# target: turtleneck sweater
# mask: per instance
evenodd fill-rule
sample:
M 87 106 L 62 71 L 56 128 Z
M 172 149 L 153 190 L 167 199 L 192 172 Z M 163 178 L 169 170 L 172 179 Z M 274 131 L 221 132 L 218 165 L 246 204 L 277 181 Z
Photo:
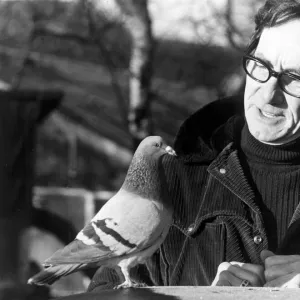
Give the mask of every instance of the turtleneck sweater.
M 300 200 L 300 138 L 287 144 L 277 146 L 265 144 L 255 139 L 249 131 L 247 123 L 242 130 L 241 143 L 242 156 L 241 159 L 245 159 L 247 163 L 245 172 L 247 173 L 256 194 L 257 203 L 262 212 L 268 238 L 269 242 L 269 250 L 275 251 L 285 234 L 294 212 Z

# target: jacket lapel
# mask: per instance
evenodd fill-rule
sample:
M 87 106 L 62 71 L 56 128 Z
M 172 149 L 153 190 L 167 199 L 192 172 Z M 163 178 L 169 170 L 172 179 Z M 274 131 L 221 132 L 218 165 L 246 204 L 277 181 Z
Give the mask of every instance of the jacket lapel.
M 208 167 L 207 172 L 209 173 L 205 190 L 198 202 L 199 204 L 197 209 L 198 211 L 195 218 L 190 224 L 180 225 L 182 231 L 187 235 L 192 236 L 206 219 L 216 217 L 219 215 L 231 215 L 237 218 L 241 218 L 260 231 L 264 231 L 262 215 L 255 201 L 255 194 L 246 177 L 243 170 L 237 155 L 237 151 L 231 142 L 217 157 Z M 245 203 L 249 209 L 245 211 Z M 192 212 L 190 213 L 196 215 Z
M 246 204 L 256 213 L 259 213 L 259 209 L 255 201 L 255 194 L 245 175 L 244 171 L 241 165 L 238 157 L 237 150 L 233 148 L 233 143 L 230 143 L 210 165 L 208 168 L 208 172 L 222 184 L 227 187 L 230 191 L 238 197 Z

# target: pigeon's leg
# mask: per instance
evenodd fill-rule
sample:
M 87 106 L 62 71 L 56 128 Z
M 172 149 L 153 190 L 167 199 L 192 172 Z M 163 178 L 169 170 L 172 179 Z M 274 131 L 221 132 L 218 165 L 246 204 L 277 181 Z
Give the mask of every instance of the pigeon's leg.
M 136 288 L 137 287 L 142 287 L 146 285 L 138 283 L 137 283 L 131 280 L 129 273 L 129 268 L 125 266 L 120 266 L 121 270 L 122 273 L 125 279 L 125 281 L 121 284 L 116 287 L 116 289 L 124 288 L 128 288 L 132 287 Z
M 135 284 L 130 278 L 129 271 L 127 267 L 123 266 L 121 266 L 121 271 L 125 279 L 125 281 L 121 284 L 116 287 L 118 289 L 123 288 L 127 288 L 134 287 L 135 285 Z

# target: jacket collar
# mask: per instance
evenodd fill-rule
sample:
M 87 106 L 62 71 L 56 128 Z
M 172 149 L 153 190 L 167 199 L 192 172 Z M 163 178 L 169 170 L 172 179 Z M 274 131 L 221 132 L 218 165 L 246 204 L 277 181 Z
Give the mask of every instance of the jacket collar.
M 214 160 L 223 150 L 227 145 L 232 143 L 238 146 L 240 142 L 241 132 L 245 122 L 244 118 L 241 116 L 233 116 L 225 123 L 215 129 L 212 133 L 210 138 L 205 138 L 200 134 L 196 136 L 190 136 L 180 137 L 175 141 L 175 145 L 174 147 L 176 152 L 182 160 L 186 163 L 198 163 L 210 161 Z
M 196 163 L 214 159 L 219 152 L 229 143 L 232 142 L 238 138 L 244 123 L 243 110 L 243 96 L 235 96 L 233 97 L 224 98 L 210 103 L 197 111 L 193 114 L 183 123 L 178 132 L 174 142 L 174 148 L 177 154 L 187 163 Z M 239 117 L 235 116 L 237 113 Z

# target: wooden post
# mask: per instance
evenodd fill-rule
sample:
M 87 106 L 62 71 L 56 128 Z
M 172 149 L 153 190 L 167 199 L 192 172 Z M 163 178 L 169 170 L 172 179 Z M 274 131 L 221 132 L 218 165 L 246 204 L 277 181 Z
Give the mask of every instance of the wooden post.
M 25 299 L 35 291 L 26 285 L 28 277 L 28 259 L 26 235 L 26 229 L 31 226 L 32 202 L 32 189 L 34 182 L 35 140 L 35 131 L 38 124 L 41 121 L 59 104 L 64 94 L 59 91 L 50 91 L 46 92 L 31 90 L 7 90 L 5 91 L 0 91 L 0 163 L 0 299 Z

